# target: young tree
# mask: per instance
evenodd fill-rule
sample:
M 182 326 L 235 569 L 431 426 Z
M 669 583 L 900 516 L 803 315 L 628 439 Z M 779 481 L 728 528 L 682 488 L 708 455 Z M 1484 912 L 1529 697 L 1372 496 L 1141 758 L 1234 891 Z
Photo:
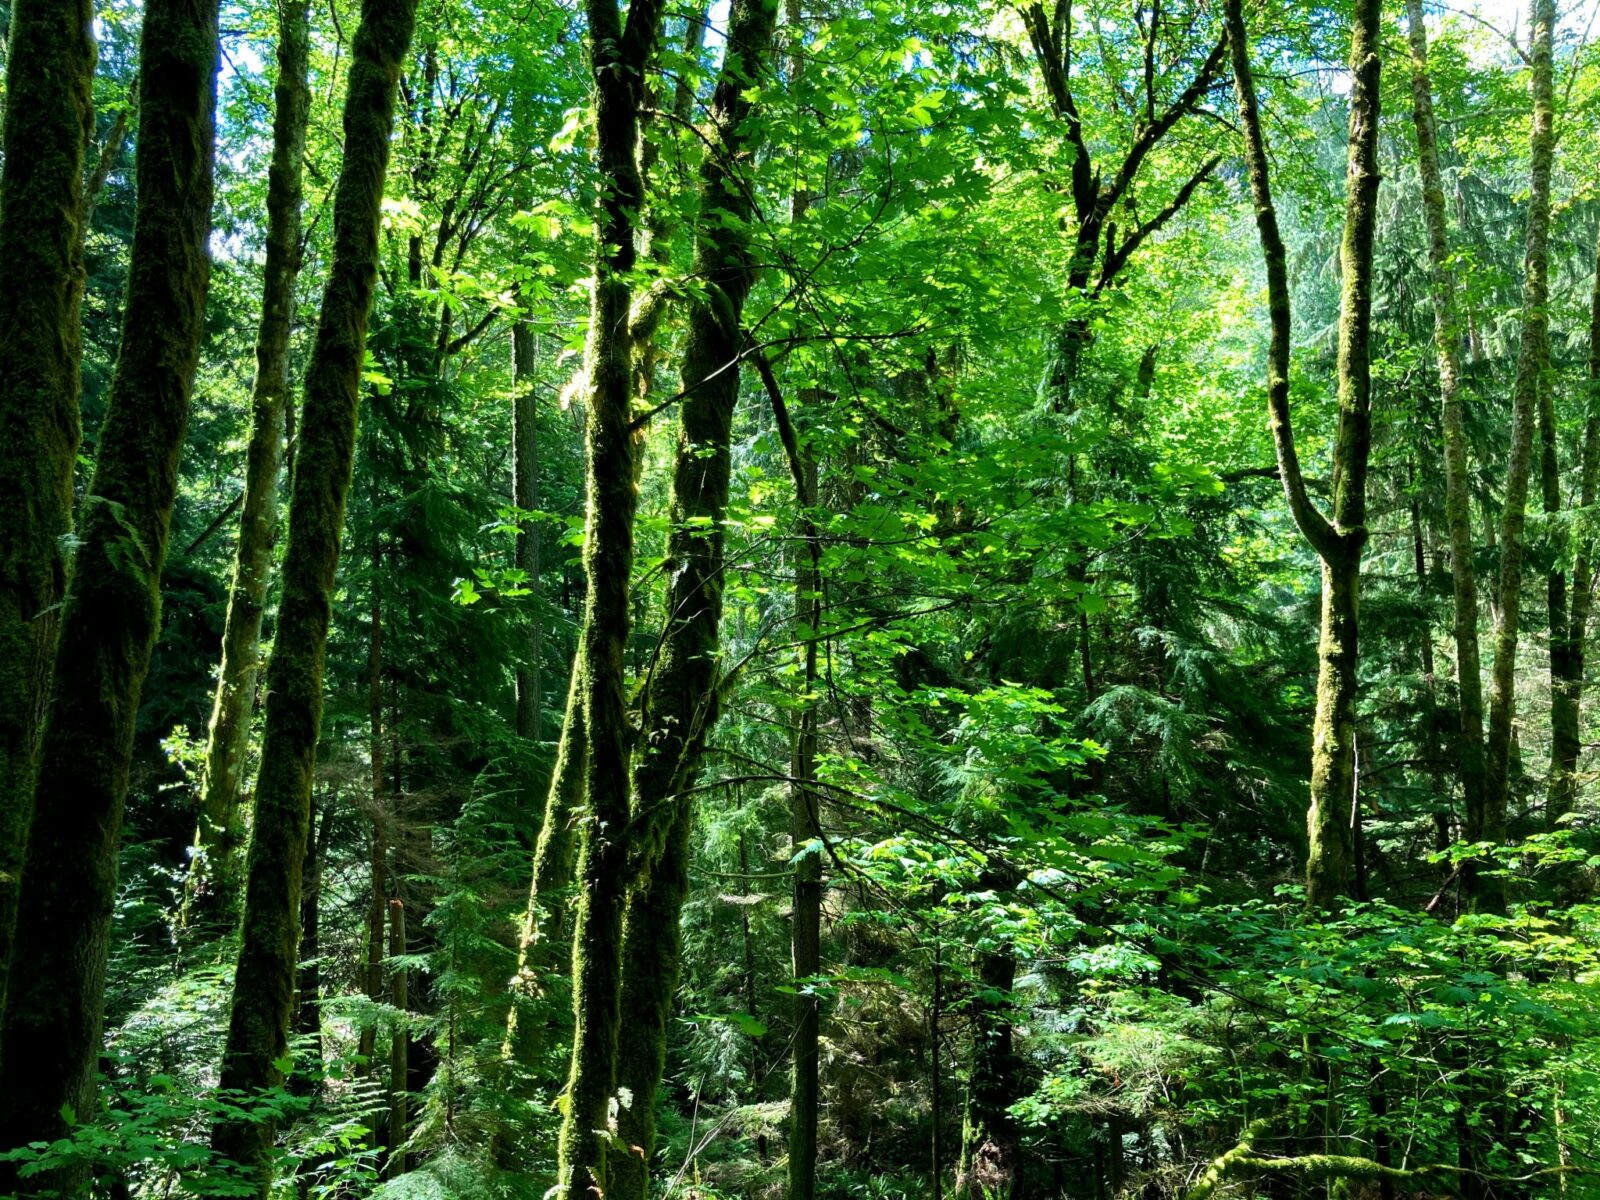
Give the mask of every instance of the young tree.
M 277 481 L 283 457 L 286 406 L 289 402 L 289 339 L 300 256 L 302 185 L 310 95 L 307 79 L 309 52 L 309 0 L 281 0 L 278 7 L 278 73 L 274 91 L 273 146 L 268 176 L 262 306 L 255 348 L 256 369 L 251 396 L 252 421 L 232 580 L 198 802 L 199 816 L 189 888 L 197 884 L 196 871 L 209 875 L 224 904 L 232 887 L 232 861 L 238 834 L 235 815 L 253 707 L 262 620 L 271 565 L 276 517 Z
M 365 0 L 353 48 L 343 118 L 343 158 L 334 203 L 333 255 L 305 386 L 277 631 L 267 677 L 266 724 L 248 859 L 243 924 L 221 1080 L 222 1089 L 247 1097 L 280 1084 L 292 1013 L 300 928 L 301 874 L 308 836 L 313 766 L 321 720 L 326 642 L 354 451 L 367 323 L 377 275 L 380 215 L 399 76 L 415 23 L 415 0 Z M 213 1148 L 247 1169 L 262 1197 L 271 1189 L 267 1158 L 274 1132 L 272 1122 L 224 1117 L 213 1130 Z
M 1377 216 L 1381 4 L 1376 0 L 1356 0 L 1351 29 L 1347 195 L 1341 256 L 1342 280 L 1338 346 L 1338 426 L 1333 455 L 1331 521 L 1310 501 L 1297 454 L 1290 410 L 1291 324 L 1286 254 L 1271 195 L 1268 165 L 1240 0 L 1227 0 L 1226 13 L 1250 184 L 1266 269 L 1271 330 L 1268 357 L 1268 408 L 1282 485 L 1292 518 L 1322 563 L 1322 613 L 1308 821 L 1307 899 L 1314 909 L 1335 909 L 1350 893 L 1354 880 L 1353 824 L 1356 782 L 1355 765 L 1358 618 L 1362 552 L 1367 536 L 1367 471 L 1370 452 L 1370 352 L 1374 239 Z
M 37 743 L 67 566 L 63 540 L 71 525 L 73 471 L 79 440 L 79 310 L 83 284 L 83 160 L 92 122 L 91 84 L 95 60 L 91 4 L 20 0 L 10 10 L 0 193 L 0 425 L 0 628 L 0 1008 L 4 1003 L 20 871 L 31 816 Z
M 119 350 L 91 482 L 82 505 L 79 548 L 63 613 L 51 697 L 43 729 L 32 826 L 23 867 L 13 960 L 28 965 L 10 981 L 0 1036 L 0 1124 L 14 1144 L 61 1138 L 72 1120 L 95 1113 L 108 940 L 117 885 L 122 817 L 140 695 L 160 624 L 161 579 L 204 320 L 208 277 L 218 36 L 218 8 L 205 0 L 151 0 L 144 11 L 139 74 L 140 132 L 136 162 L 137 202 Z M 0 1169 L 0 1191 L 77 1195 L 87 1184 L 84 1171 L 72 1168 L 19 1180 L 9 1165 Z

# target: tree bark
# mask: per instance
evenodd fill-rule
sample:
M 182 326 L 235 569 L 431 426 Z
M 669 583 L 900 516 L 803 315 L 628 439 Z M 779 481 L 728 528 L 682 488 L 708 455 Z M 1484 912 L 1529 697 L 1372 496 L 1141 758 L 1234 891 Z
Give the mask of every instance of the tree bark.
M 1446 509 L 1453 587 L 1453 621 L 1459 697 L 1459 721 L 1455 758 L 1467 813 L 1482 811 L 1484 788 L 1483 701 L 1467 443 L 1463 405 L 1460 393 L 1462 328 L 1457 303 L 1457 281 L 1450 260 L 1447 212 L 1437 142 L 1422 0 L 1407 0 L 1408 32 L 1412 63 L 1413 119 L 1416 133 L 1433 307 L 1435 347 L 1439 379 L 1446 493 Z
M 294 1032 L 309 1042 L 307 1061 L 295 1074 L 296 1086 L 304 1093 L 314 1095 L 321 1087 L 325 1067 L 321 1017 L 320 906 L 323 876 L 334 823 L 334 800 L 327 799 L 315 819 L 314 838 L 308 846 L 303 877 L 305 881 L 301 906 L 300 965 L 297 970 L 295 1005 Z
M 620 946 L 627 885 L 628 749 L 625 654 L 630 624 L 629 602 L 635 510 L 635 447 L 630 408 L 633 356 L 629 327 L 636 235 L 644 197 L 636 154 L 646 66 L 654 52 L 661 16 L 660 0 L 631 0 L 625 23 L 615 0 L 587 0 L 590 60 L 595 92 L 595 136 L 601 192 L 596 230 L 594 281 L 587 348 L 586 527 L 583 557 L 587 586 L 580 658 L 574 681 L 582 690 L 588 803 L 576 870 L 580 888 L 573 940 L 573 1048 L 558 1153 L 556 1196 L 586 1200 L 608 1189 L 607 1157 L 620 1021 Z
M 406 1155 L 403 1148 L 407 1138 L 408 1110 L 408 1037 L 404 1022 L 408 1006 L 408 973 L 401 960 L 407 952 L 404 903 L 397 898 L 389 901 L 390 1004 L 397 1015 L 390 1046 L 390 1060 L 387 1156 L 384 1173 L 386 1179 L 395 1179 L 406 1172 Z
M 1532 102 L 1533 116 L 1530 144 L 1530 186 L 1524 262 L 1522 335 L 1513 394 L 1511 438 L 1500 527 L 1500 570 L 1497 589 L 1498 610 L 1486 756 L 1484 805 L 1479 813 L 1467 813 L 1467 840 L 1501 844 L 1506 840 L 1515 701 L 1515 669 L 1519 632 L 1527 498 L 1531 468 L 1533 436 L 1548 359 L 1548 240 L 1550 220 L 1550 183 L 1554 153 L 1553 34 L 1555 19 L 1555 0 L 1532 0 L 1531 25 Z M 1503 912 L 1506 902 L 1504 879 L 1484 870 L 1484 862 L 1464 863 L 1463 880 L 1473 907 L 1488 912 Z
M 1011 1005 L 1016 973 L 1016 956 L 1010 945 L 980 951 L 976 957 L 976 981 L 980 991 L 972 1000 L 969 1078 L 957 1195 L 975 1200 L 1003 1200 L 1024 1194 L 1019 1130 L 1009 1110 L 1019 1093 Z
M 189 888 L 196 886 L 195 871 L 205 872 L 216 890 L 215 906 L 225 911 L 237 884 L 233 861 L 239 839 L 236 812 L 253 708 L 260 638 L 275 533 L 277 484 L 283 458 L 285 405 L 289 402 L 289 344 L 300 255 L 302 185 L 310 96 L 307 78 L 309 51 L 309 0 L 279 0 L 278 74 L 274 94 L 273 150 L 268 172 L 266 245 L 262 308 L 255 349 L 256 369 L 251 398 L 252 421 L 237 545 L 199 797 L 199 816 Z
M 245 910 L 220 1087 L 246 1099 L 281 1083 L 280 1063 L 286 1050 L 299 931 L 300 871 L 305 851 L 315 750 L 320 725 L 326 642 L 354 449 L 367 322 L 376 279 L 380 215 L 398 77 L 415 21 L 415 0 L 365 0 L 353 48 L 344 114 L 344 156 L 335 197 L 333 258 L 306 382 L 277 632 L 268 671 L 265 733 L 247 866 Z M 274 1134 L 273 1123 L 222 1119 L 213 1130 L 213 1147 L 248 1171 L 262 1197 L 271 1189 L 268 1155 Z
M 541 675 L 541 632 L 539 580 L 541 531 L 539 522 L 519 515 L 514 554 L 515 566 L 526 575 L 522 586 L 529 590 L 527 629 L 524 654 L 516 669 L 516 730 L 520 737 L 537 741 L 541 735 L 542 680 Z M 536 362 L 534 333 L 530 322 L 518 320 L 512 327 L 514 385 L 513 408 L 513 504 L 520 510 L 537 510 L 540 503 L 537 416 L 534 376 Z
M 83 161 L 93 121 L 91 89 L 95 55 L 89 0 L 17 0 L 10 13 L 0 194 L 0 387 L 0 555 L 0 1008 L 16 918 L 17 887 L 32 810 L 38 736 L 68 567 L 62 540 L 71 528 L 73 470 L 79 443 L 79 313 L 83 284 Z
M 120 835 L 138 704 L 159 626 L 161 578 L 206 307 L 219 16 L 211 0 L 150 0 L 145 9 L 139 82 L 141 129 L 136 166 L 137 201 L 120 346 L 94 471 L 82 508 L 80 542 L 56 651 L 53 693 L 43 727 L 32 830 L 25 855 L 13 958 L 28 967 L 10 982 L 0 1048 L 0 1125 L 12 1145 L 64 1137 L 69 1113 L 87 1120 L 95 1111 L 106 956 L 116 889 Z M 31 1196 L 53 1189 L 74 1196 L 87 1184 L 80 1170 L 16 1180 L 14 1167 L 0 1168 L 0 1192 Z M 23 109 L 16 117 L 32 122 L 42 111 Z M 57 95 L 46 107 L 74 103 Z
M 1377 0 L 1357 0 L 1352 16 L 1351 79 L 1345 224 L 1341 248 L 1342 282 L 1338 347 L 1338 425 L 1334 448 L 1331 522 L 1310 501 L 1297 457 L 1289 401 L 1291 330 L 1286 255 L 1271 196 L 1268 167 L 1241 3 L 1229 0 L 1226 13 L 1251 188 L 1267 272 L 1271 329 L 1268 358 L 1268 413 L 1287 502 L 1298 528 L 1322 561 L 1323 596 L 1308 819 L 1307 899 L 1313 909 L 1336 909 L 1355 885 L 1353 822 L 1356 783 L 1355 740 L 1361 557 L 1366 538 L 1366 478 L 1370 447 L 1370 348 L 1373 244 L 1377 217 L 1380 5 Z

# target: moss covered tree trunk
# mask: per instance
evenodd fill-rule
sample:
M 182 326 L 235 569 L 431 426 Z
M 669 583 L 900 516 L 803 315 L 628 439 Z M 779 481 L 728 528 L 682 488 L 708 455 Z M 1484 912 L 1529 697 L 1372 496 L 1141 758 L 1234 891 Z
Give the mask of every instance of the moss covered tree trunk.
M 513 503 L 520 510 L 536 510 L 540 504 L 537 416 L 534 376 L 536 361 L 534 330 L 528 321 L 517 321 L 512 329 L 514 382 L 513 411 Z M 516 668 L 516 730 L 520 737 L 537 740 L 541 735 L 542 680 L 541 675 L 541 625 L 539 611 L 540 523 L 521 517 L 515 544 L 515 566 L 525 574 L 524 587 L 530 590 L 528 619 L 523 655 Z
M 1331 521 L 1310 501 L 1297 457 L 1289 398 L 1291 329 L 1286 254 L 1271 196 L 1268 166 L 1241 3 L 1228 0 L 1226 15 L 1252 195 L 1267 274 L 1269 299 L 1268 408 L 1285 498 L 1300 532 L 1322 561 L 1323 597 L 1308 817 L 1307 896 L 1313 908 L 1335 909 L 1356 883 L 1353 825 L 1356 782 L 1355 738 L 1361 557 L 1366 538 L 1366 478 L 1370 448 L 1370 350 L 1373 246 L 1377 216 L 1381 4 L 1376 0 L 1357 0 L 1352 14 L 1346 208 L 1341 251 L 1342 284 L 1338 334 L 1338 423 L 1333 456 Z
M 67 567 L 61 541 L 71 526 L 73 468 L 80 438 L 79 383 L 83 160 L 92 122 L 91 83 L 96 59 L 88 0 L 16 0 L 9 15 L 0 199 L 0 420 L 0 612 L 0 1008 L 16 913 L 17 883 L 31 814 L 39 721 L 55 647 L 56 606 L 64 590 Z
M 274 542 L 277 484 L 283 456 L 285 407 L 289 396 L 289 343 L 300 254 L 302 179 L 310 96 L 307 78 L 309 51 L 309 0 L 279 0 L 278 73 L 274 91 L 273 148 L 268 173 L 266 238 L 262 308 L 255 349 L 256 368 L 251 397 L 252 423 L 237 544 L 199 798 L 199 817 L 191 873 L 202 871 L 224 909 L 236 876 L 231 860 L 238 842 L 236 811 L 253 707 L 260 637 Z
M 679 918 L 687 892 L 692 800 L 707 738 L 718 719 L 725 521 L 730 487 L 732 425 L 740 388 L 744 304 L 755 278 L 746 230 L 753 214 L 746 169 L 754 150 L 745 128 L 757 90 L 767 74 L 777 16 L 777 0 L 735 0 L 729 15 L 728 42 L 704 133 L 708 148 L 701 165 L 693 271 L 706 293 L 689 304 L 680 375 L 680 428 L 674 463 L 665 573 L 669 581 L 663 630 L 644 695 L 640 740 L 633 761 L 629 859 L 640 875 L 627 901 L 620 959 L 623 971 L 622 1012 L 628 1031 L 627 1050 L 619 1057 L 616 1084 L 628 1106 L 619 1108 L 618 1129 L 629 1152 L 618 1157 L 607 1194 L 618 1200 L 646 1200 L 654 1141 L 654 1107 L 665 1061 L 666 1037 L 680 969 Z
M 83 504 L 76 564 L 67 594 L 38 763 L 33 824 L 24 862 L 13 955 L 26 968 L 11 979 L 0 1043 L 0 1124 L 12 1145 L 64 1136 L 68 1114 L 94 1114 L 107 950 L 116 888 L 122 816 L 139 698 L 159 625 L 161 578 L 206 307 L 219 13 L 209 0 L 150 0 L 145 9 L 139 78 L 140 134 L 136 166 L 137 201 L 120 347 L 99 439 L 95 471 Z M 36 1176 L 19 1183 L 0 1167 L 0 1193 L 79 1192 L 82 1175 Z
M 1467 812 L 1466 837 L 1470 842 L 1505 842 L 1515 710 L 1515 669 L 1519 635 L 1527 499 L 1531 475 L 1533 435 L 1548 361 L 1548 244 L 1550 220 L 1550 184 L 1554 154 L 1553 43 L 1556 12 L 1553 0 L 1533 0 L 1531 15 L 1531 84 L 1533 117 L 1530 144 L 1529 198 L 1525 245 L 1521 340 L 1512 399 L 1512 421 L 1499 535 L 1500 569 L 1497 587 L 1497 621 L 1485 769 L 1485 791 L 1481 810 Z M 1504 881 L 1471 861 L 1462 874 L 1472 906 L 1490 913 L 1504 910 Z
M 1015 1050 L 1011 992 L 1015 984 L 1016 956 L 1010 946 L 980 950 L 974 967 L 978 989 L 970 1004 L 971 1028 L 968 1083 L 957 1195 L 972 1200 L 1002 1200 L 1023 1195 L 1023 1168 L 1019 1131 L 1009 1109 L 1021 1092 Z
M 1459 723 L 1455 757 L 1467 812 L 1482 811 L 1484 784 L 1483 704 L 1467 442 L 1464 409 L 1460 393 L 1461 365 L 1460 359 L 1461 327 L 1457 304 L 1457 283 L 1450 258 L 1447 215 L 1428 62 L 1428 47 L 1422 0 L 1407 0 L 1408 35 L 1412 59 L 1413 122 L 1416 134 L 1429 265 L 1443 437 L 1447 520 L 1453 588 L 1453 630 L 1456 649 Z
M 321 716 L 325 650 L 357 426 L 360 376 L 379 253 L 379 222 L 398 77 L 415 22 L 415 0 L 365 0 L 353 48 L 344 113 L 344 156 L 335 196 L 333 257 L 306 381 L 274 653 L 268 665 L 265 731 L 246 875 L 245 912 L 220 1086 L 246 1095 L 280 1085 L 290 1019 L 299 932 L 300 875 L 307 837 L 314 758 Z M 270 1188 L 266 1159 L 274 1133 L 272 1123 L 223 1119 L 213 1131 L 213 1146 L 251 1172 L 262 1195 Z
M 633 347 L 629 327 L 636 236 L 644 197 L 636 153 L 646 70 L 656 44 L 661 16 L 660 0 L 632 0 L 625 21 L 614 0 L 587 0 L 589 51 L 595 98 L 594 133 L 601 194 L 597 216 L 595 266 L 587 347 L 586 526 L 583 558 L 587 587 L 576 685 L 581 689 L 587 803 L 577 866 L 579 894 L 573 937 L 573 1047 L 558 1152 L 556 1196 L 585 1200 L 605 1192 L 620 1018 L 620 950 L 627 883 L 629 788 L 625 652 L 630 622 L 629 600 L 636 504 L 634 432 L 631 425 Z

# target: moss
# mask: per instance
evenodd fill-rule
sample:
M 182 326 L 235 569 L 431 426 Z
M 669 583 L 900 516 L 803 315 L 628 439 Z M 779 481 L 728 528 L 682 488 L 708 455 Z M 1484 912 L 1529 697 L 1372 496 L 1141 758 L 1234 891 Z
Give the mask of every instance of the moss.
M 344 112 L 344 156 L 335 197 L 333 256 L 305 386 L 276 638 L 268 670 L 262 769 L 256 791 L 256 815 L 247 859 L 245 909 L 221 1082 L 222 1088 L 248 1094 L 280 1085 L 294 998 L 302 870 L 308 834 L 313 764 L 320 723 L 326 641 L 357 427 L 360 374 L 379 249 L 379 221 L 399 73 L 415 23 L 415 0 L 366 0 L 354 45 Z M 271 1124 L 224 1120 L 213 1131 L 213 1147 L 253 1172 L 263 1196 L 270 1187 L 265 1159 L 274 1132 Z
M 54 650 L 57 604 L 64 590 L 66 565 L 60 546 L 71 525 L 73 469 L 80 436 L 78 383 L 83 158 L 92 120 L 91 85 L 95 59 L 88 1 L 19 0 L 11 7 L 0 198 L 0 388 L 0 550 L 0 998 L 3 1002 L 23 848 L 33 809 L 33 783 L 42 699 Z
M 252 421 L 237 545 L 199 799 L 199 816 L 189 894 L 193 896 L 194 871 L 211 864 L 218 907 L 225 909 L 233 878 L 230 862 L 238 836 L 235 813 L 245 756 L 257 670 L 261 626 L 271 565 L 277 481 L 281 466 L 289 382 L 288 346 L 300 252 L 302 178 L 310 95 L 308 85 L 309 6 L 307 0 L 289 0 L 279 5 L 278 73 L 274 96 L 273 150 L 268 172 L 266 248 L 262 308 L 255 349 L 256 371 L 252 389 Z
M 66 1113 L 94 1112 L 106 958 L 116 886 L 120 835 L 137 706 L 159 625 L 160 583 L 206 303 L 219 16 L 215 5 L 186 0 L 151 0 L 144 13 L 139 91 L 141 133 L 136 164 L 137 201 L 121 340 L 92 480 L 84 502 L 77 560 L 63 611 L 51 698 L 41 740 L 32 831 L 27 845 L 13 954 L 29 968 L 10 982 L 0 1052 L 0 1124 L 17 1143 L 62 1137 Z M 79 1172 L 33 1177 L 16 1186 L 24 1197 L 51 1190 L 77 1195 L 87 1183 Z M 0 1193 L 13 1182 L 0 1176 Z

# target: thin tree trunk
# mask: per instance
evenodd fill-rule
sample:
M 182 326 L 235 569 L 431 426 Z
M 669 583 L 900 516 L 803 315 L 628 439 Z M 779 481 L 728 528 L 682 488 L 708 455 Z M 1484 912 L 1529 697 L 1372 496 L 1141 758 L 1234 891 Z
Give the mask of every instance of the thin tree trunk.
M 293 1074 L 299 1088 L 307 1094 L 314 1094 L 320 1089 L 325 1065 L 324 1060 L 320 1001 L 321 982 L 320 961 L 320 905 L 323 875 L 334 822 L 334 800 L 327 799 L 315 819 L 314 839 L 308 847 L 304 872 L 305 883 L 301 906 L 301 964 L 297 969 L 294 1032 L 308 1041 L 307 1061 Z
M 1580 541 L 1574 566 L 1569 621 L 1565 635 L 1565 674 L 1559 690 L 1564 696 L 1559 732 L 1554 700 L 1558 690 L 1553 687 L 1552 758 L 1546 809 L 1547 826 L 1555 829 L 1574 808 L 1577 800 L 1582 680 L 1584 676 L 1585 646 L 1593 602 L 1594 558 L 1592 538 Z M 1600 409 L 1600 243 L 1597 243 L 1595 275 L 1591 297 L 1590 338 L 1587 388 L 1588 404 L 1580 460 L 1580 507 L 1588 511 L 1600 498 Z
M 32 813 L 38 736 L 55 644 L 57 604 L 65 588 L 67 565 L 62 542 L 71 527 L 73 470 L 80 437 L 79 386 L 83 160 L 93 121 L 91 85 L 96 60 L 89 0 L 15 0 L 10 13 L 0 192 L 0 375 L 0 577 L 0 1008 L 4 1005 L 6 971 L 16 919 L 17 881 Z
M 333 258 L 305 386 L 298 459 L 291 497 L 283 590 L 273 654 L 268 666 L 265 731 L 247 868 L 245 909 L 220 1086 L 247 1098 L 281 1084 L 297 957 L 300 872 L 305 850 L 315 749 L 321 720 L 326 641 L 358 420 L 360 377 L 379 249 L 379 222 L 398 77 L 415 21 L 415 0 L 365 0 L 353 47 L 344 117 L 344 156 L 336 191 Z M 268 1155 L 275 1131 L 272 1123 L 223 1118 L 213 1130 L 213 1147 L 246 1169 L 262 1197 L 271 1189 Z
M 388 1155 L 385 1165 L 385 1178 L 393 1180 L 406 1172 L 406 1156 L 403 1148 L 407 1138 L 408 1110 L 408 1034 L 403 1022 L 408 1009 L 408 973 L 401 960 L 407 952 L 404 903 L 397 898 L 389 902 L 390 1005 L 398 1015 L 391 1039 L 388 1120 Z
M 1512 426 L 1499 540 L 1498 619 L 1492 675 L 1483 811 L 1468 814 L 1467 840 L 1500 844 L 1506 840 L 1515 701 L 1515 669 L 1519 632 L 1524 535 L 1534 430 L 1548 359 L 1548 239 L 1550 219 L 1550 183 L 1554 153 L 1553 46 L 1555 0 L 1531 0 L 1532 122 L 1530 146 L 1530 185 L 1523 282 L 1523 329 L 1513 394 Z M 1482 869 L 1484 863 L 1464 863 L 1463 880 L 1474 907 L 1487 912 L 1503 912 L 1506 897 L 1503 878 Z
M 1435 348 L 1440 388 L 1446 494 L 1446 509 L 1453 587 L 1453 622 L 1459 698 L 1459 728 L 1456 743 L 1456 763 L 1467 814 L 1482 812 L 1484 789 L 1483 703 L 1467 441 L 1460 389 L 1461 324 L 1457 303 L 1457 282 L 1450 258 L 1447 216 L 1428 63 L 1428 47 L 1422 0 L 1407 0 L 1408 32 L 1412 63 L 1413 118 L 1416 134 L 1433 303 Z
M 622 946 L 609 948 L 623 974 L 622 1012 L 629 1029 L 628 1049 L 617 1059 L 615 1084 L 631 1095 L 630 1108 L 618 1114 L 618 1127 L 630 1154 L 617 1160 L 607 1194 L 615 1200 L 645 1200 L 654 1139 L 654 1105 L 665 1059 L 666 1037 L 679 970 L 679 918 L 687 890 L 693 804 L 689 796 L 719 712 L 719 632 L 723 606 L 724 524 L 730 486 L 732 421 L 739 393 L 744 303 L 755 278 L 745 229 L 753 210 L 743 166 L 752 152 L 745 129 L 757 87 L 767 74 L 778 0 L 735 0 L 730 13 L 727 53 L 709 108 L 708 151 L 702 159 L 693 274 L 705 284 L 706 295 L 689 302 L 681 368 L 680 430 L 674 465 L 665 571 L 669 584 L 664 627 L 645 690 L 641 728 L 632 766 L 627 849 L 630 879 L 637 880 L 626 901 Z
M 71 1115 L 87 1120 L 95 1113 L 106 957 L 117 882 L 120 835 L 139 699 L 160 623 L 160 584 L 204 319 L 209 261 L 219 11 L 209 0 L 148 0 L 141 39 L 140 136 L 136 167 L 137 200 L 121 341 L 93 476 L 82 507 L 78 554 L 65 604 L 39 758 L 32 829 L 26 852 L 12 955 L 28 968 L 11 979 L 0 1043 L 0 1124 L 14 1145 L 63 1138 Z M 14 1167 L 0 1167 L 0 1192 L 31 1196 L 53 1188 L 74 1196 L 86 1185 L 85 1172 L 71 1169 L 16 1180 Z M 55 95 L 49 106 L 72 106 L 75 98 Z M 17 112 L 26 122 L 42 118 L 39 110 Z
M 383 974 L 382 969 L 386 887 L 386 838 L 387 803 L 386 736 L 383 717 L 383 691 L 381 557 L 378 536 L 374 531 L 371 558 L 372 577 L 371 584 L 368 671 L 368 732 L 370 779 L 371 829 L 365 959 L 363 966 L 363 991 L 374 1003 L 382 999 Z M 377 1030 L 370 1021 L 362 1024 L 358 1037 L 358 1071 L 364 1075 L 372 1074 Z
M 644 198 L 636 154 L 646 66 L 655 50 L 661 14 L 660 0 L 631 0 L 625 24 L 615 0 L 587 0 L 590 60 L 595 90 L 595 135 L 601 195 L 596 225 L 595 268 L 587 348 L 586 527 L 583 557 L 587 589 L 577 686 L 582 688 L 588 807 L 577 867 L 580 890 L 573 939 L 573 1049 L 558 1154 L 558 1180 L 553 1197 L 588 1200 L 607 1189 L 608 1128 L 615 1077 L 620 1014 L 622 920 L 627 888 L 629 795 L 625 657 L 630 624 L 629 600 L 635 510 L 635 443 L 630 410 L 633 358 L 629 322 L 638 217 Z
M 516 728 L 519 736 L 536 741 L 541 735 L 541 633 L 539 580 L 541 531 L 540 522 L 519 516 L 514 558 L 516 567 L 525 574 L 522 586 L 529 590 L 527 629 L 524 654 L 516 669 Z M 514 364 L 513 431 L 513 504 L 520 510 L 537 510 L 540 503 L 537 417 L 534 375 L 536 362 L 534 330 L 528 321 L 517 321 L 512 328 Z
M 1016 972 L 1016 955 L 1008 945 L 978 953 L 975 965 L 979 992 L 972 997 L 970 1062 L 958 1194 L 971 1200 L 1002 1200 L 1023 1194 L 1023 1170 L 1019 1132 L 1009 1110 L 1019 1093 L 1011 1004 Z
M 930 1194 L 933 1200 L 943 1200 L 942 1183 L 943 1157 L 942 1134 L 943 1101 L 942 1096 L 942 1062 L 941 1023 L 943 1003 L 943 979 L 942 946 L 936 939 L 932 972 L 932 995 L 929 1014 L 930 1058 L 930 1107 L 931 1125 L 930 1148 Z
M 262 308 L 255 349 L 256 370 L 252 391 L 252 423 L 237 545 L 199 798 L 199 816 L 189 888 L 196 886 L 195 871 L 204 871 L 217 891 L 217 906 L 225 910 L 237 884 L 233 860 L 239 838 L 236 811 L 253 707 L 260 638 L 276 523 L 277 482 L 283 455 L 284 409 L 289 402 L 289 344 L 300 255 L 302 184 L 310 95 L 308 83 L 309 0 L 280 0 L 278 55 L 272 156 L 268 171 L 266 248 Z
M 1366 540 L 1366 478 L 1370 447 L 1370 346 L 1373 244 L 1377 217 L 1380 5 L 1377 0 L 1357 0 L 1352 19 L 1351 80 L 1345 225 L 1341 247 L 1342 284 L 1338 352 L 1338 421 L 1332 475 L 1333 506 L 1331 522 L 1310 501 L 1298 461 L 1289 404 L 1290 307 L 1285 250 L 1271 197 L 1268 166 L 1240 1 L 1228 0 L 1226 14 L 1250 180 L 1267 273 L 1271 327 L 1268 361 L 1269 413 L 1286 501 L 1300 531 L 1322 561 L 1323 596 L 1308 819 L 1307 899 L 1312 908 L 1335 909 L 1355 886 L 1354 816 L 1358 617 L 1362 551 Z

